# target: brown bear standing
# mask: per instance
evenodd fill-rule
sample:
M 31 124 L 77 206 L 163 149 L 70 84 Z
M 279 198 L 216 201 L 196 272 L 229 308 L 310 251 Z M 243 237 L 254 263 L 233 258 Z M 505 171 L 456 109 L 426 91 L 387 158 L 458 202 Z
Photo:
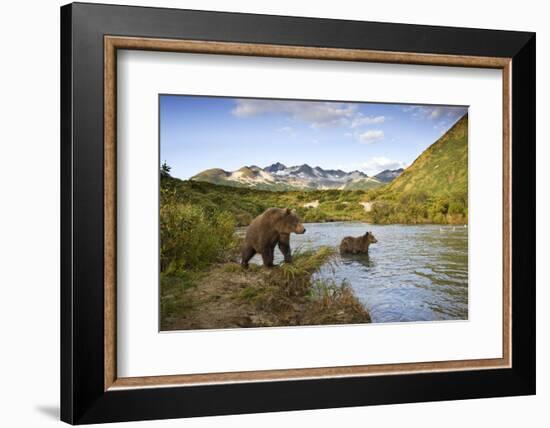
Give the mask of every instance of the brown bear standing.
M 284 260 L 287 264 L 291 262 L 290 233 L 304 234 L 306 230 L 297 215 L 289 209 L 270 208 L 254 219 L 248 226 L 242 251 L 242 266 L 246 268 L 250 259 L 257 253 L 261 254 L 264 266 L 273 267 L 274 251 L 276 244 L 284 256 Z
M 357 238 L 349 236 L 342 239 L 340 246 L 340 254 L 368 254 L 370 244 L 373 244 L 378 242 L 377 240 L 371 232 L 367 232 L 362 236 Z

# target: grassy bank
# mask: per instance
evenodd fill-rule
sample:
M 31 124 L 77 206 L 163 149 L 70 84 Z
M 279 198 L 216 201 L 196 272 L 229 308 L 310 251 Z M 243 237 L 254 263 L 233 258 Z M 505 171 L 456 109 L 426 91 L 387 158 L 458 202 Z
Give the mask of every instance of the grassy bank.
M 312 325 L 361 323 L 370 322 L 370 316 L 357 299 L 349 285 L 345 283 L 326 282 L 312 279 L 313 274 L 324 264 L 329 263 L 334 254 L 332 249 L 322 248 L 315 252 L 307 252 L 296 254 L 292 264 L 284 264 L 271 270 L 254 264 L 246 271 L 234 262 L 212 264 L 205 272 L 161 275 L 161 330 L 202 329 Z

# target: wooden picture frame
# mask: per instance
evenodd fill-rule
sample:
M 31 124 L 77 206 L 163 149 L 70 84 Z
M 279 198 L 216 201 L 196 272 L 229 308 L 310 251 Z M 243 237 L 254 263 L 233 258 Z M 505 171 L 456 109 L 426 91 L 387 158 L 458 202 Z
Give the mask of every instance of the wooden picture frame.
M 331 407 L 528 394 L 535 393 L 535 195 L 535 34 L 528 33 L 239 14 L 84 4 L 71 4 L 61 8 L 62 194 L 62 291 L 61 296 L 62 420 L 73 424 Z M 117 377 L 116 361 L 116 49 L 335 60 L 490 68 L 503 70 L 503 291 L 503 358 L 414 363 L 125 378 Z

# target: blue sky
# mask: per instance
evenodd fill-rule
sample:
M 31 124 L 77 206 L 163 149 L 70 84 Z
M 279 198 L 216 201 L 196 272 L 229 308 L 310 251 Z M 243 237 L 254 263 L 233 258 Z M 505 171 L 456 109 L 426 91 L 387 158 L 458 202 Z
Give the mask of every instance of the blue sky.
M 278 161 L 288 166 L 306 164 L 327 169 L 360 170 L 372 176 L 385 169 L 394 169 L 410 165 L 419 154 L 435 141 L 461 117 L 467 112 L 468 107 L 367 103 L 281 100 L 169 95 L 160 95 L 160 159 L 172 167 L 171 174 L 177 178 L 187 179 L 208 168 L 220 168 L 231 171 L 246 165 L 267 166 Z

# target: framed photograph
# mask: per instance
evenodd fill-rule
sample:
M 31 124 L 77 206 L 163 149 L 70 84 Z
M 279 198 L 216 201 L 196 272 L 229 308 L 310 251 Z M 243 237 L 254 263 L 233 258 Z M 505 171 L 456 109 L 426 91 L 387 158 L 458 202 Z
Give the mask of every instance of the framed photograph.
M 61 190 L 62 194 L 61 371 L 61 419 L 76 424 L 535 394 L 535 37 L 533 33 L 75 3 L 61 8 Z

